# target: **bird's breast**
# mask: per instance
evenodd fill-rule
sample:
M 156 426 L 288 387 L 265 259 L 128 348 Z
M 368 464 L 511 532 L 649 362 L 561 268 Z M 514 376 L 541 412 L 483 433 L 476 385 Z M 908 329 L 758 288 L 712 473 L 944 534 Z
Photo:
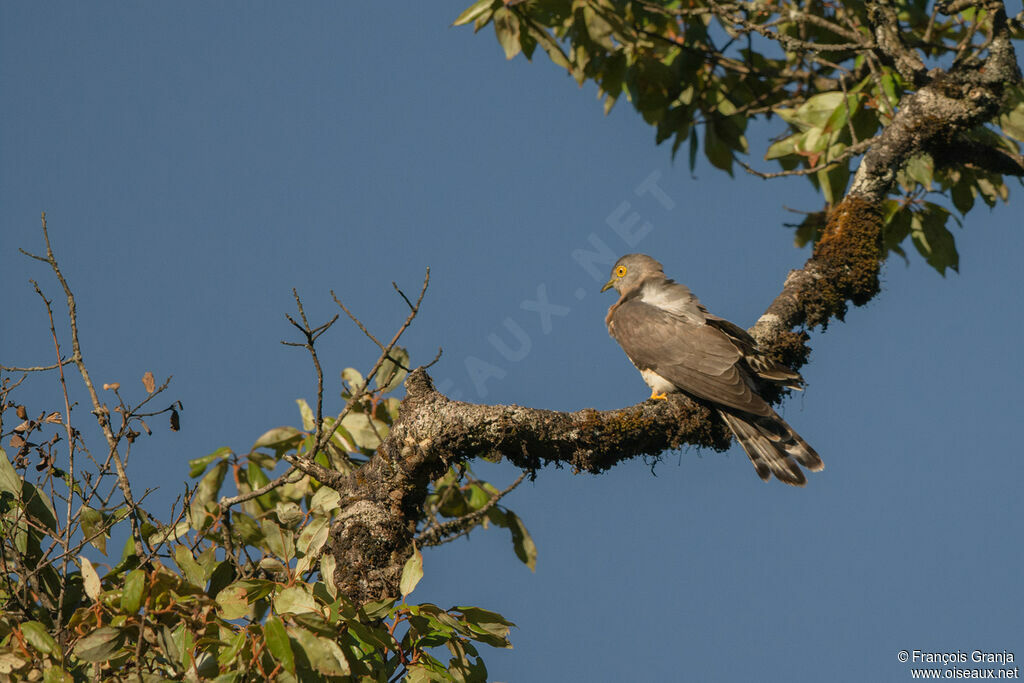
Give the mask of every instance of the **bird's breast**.
M 678 392 L 679 388 L 673 383 L 652 370 L 648 369 L 640 369 L 641 374 L 646 384 L 651 388 L 654 393 L 661 394 Z

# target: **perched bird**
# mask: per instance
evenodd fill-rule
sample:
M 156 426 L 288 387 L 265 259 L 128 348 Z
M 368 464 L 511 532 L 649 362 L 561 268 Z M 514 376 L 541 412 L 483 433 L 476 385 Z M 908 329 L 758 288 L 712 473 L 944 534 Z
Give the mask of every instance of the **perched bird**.
M 667 393 L 679 392 L 709 404 L 717 410 L 751 460 L 760 478 L 766 481 L 772 474 L 784 483 L 801 486 L 807 482 L 799 464 L 812 471 L 821 471 L 824 466 L 819 456 L 772 408 L 759 392 L 768 382 L 799 389 L 803 381 L 799 374 L 773 361 L 761 352 L 755 340 L 742 328 L 708 312 L 687 287 L 666 277 L 659 262 L 645 254 L 629 254 L 619 259 L 612 268 L 611 277 L 601 290 L 615 289 L 621 297 L 609 309 L 606 320 L 609 333 L 620 345 L 652 390 L 651 399 L 665 399 Z

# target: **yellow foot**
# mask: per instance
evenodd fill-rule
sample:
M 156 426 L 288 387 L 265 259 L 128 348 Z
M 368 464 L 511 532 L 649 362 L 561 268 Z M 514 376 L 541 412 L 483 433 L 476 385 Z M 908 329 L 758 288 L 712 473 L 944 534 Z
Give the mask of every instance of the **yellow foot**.
M 655 393 L 652 389 L 652 393 L 649 400 L 667 400 L 667 395 L 664 393 L 659 394 Z

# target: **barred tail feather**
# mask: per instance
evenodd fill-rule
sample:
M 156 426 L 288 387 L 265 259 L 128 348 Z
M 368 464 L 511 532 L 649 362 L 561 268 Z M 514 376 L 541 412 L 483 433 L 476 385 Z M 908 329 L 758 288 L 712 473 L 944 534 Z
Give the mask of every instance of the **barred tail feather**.
M 810 445 L 805 441 L 780 417 L 774 413 L 765 417 L 741 415 L 724 411 L 719 411 L 724 420 L 748 455 L 759 477 L 765 481 L 773 475 L 782 482 L 797 486 L 805 485 L 806 479 L 800 465 L 811 471 L 821 471 L 824 467 L 822 460 Z

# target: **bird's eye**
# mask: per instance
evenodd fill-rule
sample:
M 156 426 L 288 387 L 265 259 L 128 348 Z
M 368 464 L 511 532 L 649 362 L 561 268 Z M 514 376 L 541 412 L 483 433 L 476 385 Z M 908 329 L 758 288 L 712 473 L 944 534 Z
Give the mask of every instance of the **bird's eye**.
M 619 265 L 615 270 L 615 275 L 620 278 L 625 276 L 627 272 L 627 267 Z

